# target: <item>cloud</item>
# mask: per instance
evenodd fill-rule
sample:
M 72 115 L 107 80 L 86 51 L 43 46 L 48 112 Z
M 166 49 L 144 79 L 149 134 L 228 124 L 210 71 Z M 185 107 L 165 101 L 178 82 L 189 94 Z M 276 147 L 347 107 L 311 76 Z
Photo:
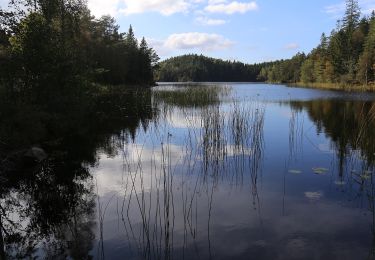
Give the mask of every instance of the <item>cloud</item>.
M 185 0 L 121 0 L 125 3 L 125 8 L 121 9 L 120 12 L 126 15 L 134 14 L 138 14 L 148 12 L 158 12 L 164 15 L 171 15 L 176 13 L 187 12 L 191 6 L 192 3 L 196 3 L 196 1 L 191 1 L 189 2 Z
M 289 50 L 295 50 L 300 48 L 300 46 L 296 43 L 291 43 L 286 45 L 285 44 L 284 49 Z
M 167 56 L 177 51 L 182 51 L 187 50 L 192 51 L 197 50 L 201 52 L 206 51 L 211 51 L 227 49 L 233 46 L 235 42 L 233 42 L 221 35 L 215 34 L 192 32 L 184 33 L 173 34 L 163 40 L 150 38 L 146 39 L 149 45 L 156 50 L 158 54 L 162 57 Z
M 225 38 L 221 35 L 215 34 L 202 33 L 194 32 L 190 32 L 186 33 L 174 34 L 170 35 L 165 42 L 164 45 L 170 49 L 197 49 L 206 51 L 210 51 L 224 49 L 231 47 L 235 43 Z
M 258 6 L 256 2 L 249 2 L 247 3 L 234 1 L 229 3 L 222 1 L 213 1 L 215 2 L 210 1 L 208 5 L 204 8 L 205 11 L 211 13 L 221 13 L 231 15 L 231 14 L 240 13 L 245 13 L 249 11 L 253 11 L 258 9 Z
M 194 4 L 199 4 L 204 0 L 88 0 L 88 6 L 91 11 L 93 15 L 97 16 L 106 15 L 110 15 L 115 16 L 121 14 L 128 15 L 135 14 L 139 14 L 149 12 L 156 12 L 166 16 L 171 15 L 177 13 L 181 13 L 188 12 L 192 8 Z
M 324 8 L 324 12 L 328 14 L 334 18 L 339 18 L 345 11 L 345 9 L 346 7 L 344 2 L 342 3 L 327 6 Z
M 218 19 L 213 19 L 206 17 L 198 17 L 194 20 L 197 22 L 202 25 L 213 26 L 222 25 L 227 23 L 227 21 L 226 20 Z
M 115 16 L 118 12 L 118 8 L 120 1 L 121 0 L 105 0 L 107 1 L 99 0 L 89 0 L 88 3 L 88 7 L 93 15 L 97 17 L 99 17 L 103 15 L 108 15 Z
M 99 16 L 106 15 L 117 16 L 121 14 L 125 15 L 140 14 L 150 12 L 155 12 L 167 16 L 178 13 L 188 13 L 195 10 L 196 11 L 200 10 L 202 12 L 230 14 L 239 13 L 245 13 L 249 11 L 259 9 L 255 1 L 249 2 L 242 2 L 223 0 L 88 0 L 88 6 L 92 14 L 98 17 Z M 203 10 L 201 9 L 203 4 L 207 5 Z M 211 23 L 214 23 L 215 19 L 212 19 Z
M 330 5 L 324 7 L 324 12 L 331 16 L 332 18 L 337 19 L 341 18 L 344 14 L 346 9 L 346 5 L 345 2 L 341 2 L 341 3 Z M 360 0 L 359 3 L 359 5 L 361 9 L 364 14 L 370 14 L 374 9 L 375 11 L 375 0 Z

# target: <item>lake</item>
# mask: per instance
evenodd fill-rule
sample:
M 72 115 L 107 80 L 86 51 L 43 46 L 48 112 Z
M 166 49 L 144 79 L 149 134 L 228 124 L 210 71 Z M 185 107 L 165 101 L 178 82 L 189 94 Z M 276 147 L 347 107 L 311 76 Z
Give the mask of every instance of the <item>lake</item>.
M 116 97 L 100 102 L 100 110 L 92 119 L 76 123 L 77 128 L 46 148 L 49 156 L 41 167 L 33 168 L 31 180 L 12 180 L 2 195 L 3 224 L 15 234 L 5 241 L 7 253 L 14 256 L 29 255 L 52 259 L 69 258 L 80 259 L 172 259 L 370 259 L 375 258 L 375 94 L 353 93 L 289 87 L 283 85 L 220 83 L 183 84 L 161 83 L 154 89 L 135 92 L 116 101 L 115 110 L 110 104 Z

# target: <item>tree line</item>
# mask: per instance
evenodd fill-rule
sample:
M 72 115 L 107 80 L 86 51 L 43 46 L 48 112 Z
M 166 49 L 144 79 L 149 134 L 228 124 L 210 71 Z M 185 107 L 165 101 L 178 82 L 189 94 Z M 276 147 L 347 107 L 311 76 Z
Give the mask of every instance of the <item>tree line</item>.
M 23 100 L 42 103 L 49 100 L 57 101 L 56 97 L 70 99 L 81 95 L 95 84 L 128 85 L 148 85 L 153 83 L 153 66 L 158 62 L 158 57 L 154 50 L 148 46 L 144 37 L 139 43 L 135 36 L 131 25 L 127 33 L 119 33 L 119 27 L 110 15 L 99 18 L 92 16 L 85 0 L 10 0 L 8 6 L 0 9 L 0 89 L 2 96 L 14 98 L 23 98 Z
M 357 0 L 347 0 L 345 14 L 343 18 L 337 22 L 337 28 L 333 30 L 329 36 L 322 34 L 320 44 L 307 55 L 299 53 L 290 59 L 278 61 L 271 65 L 263 68 L 259 75 L 259 79 L 265 81 L 288 83 L 295 83 L 299 82 L 308 83 L 348 84 L 353 85 L 361 84 L 366 85 L 375 81 L 375 15 L 374 11 L 370 16 L 361 16 L 361 11 Z
M 185 82 L 189 81 L 196 82 L 252 82 L 261 81 L 258 77 L 261 69 L 274 63 L 266 63 L 250 65 L 235 61 L 226 61 L 219 59 L 210 58 L 202 55 L 191 54 L 189 55 L 184 55 L 167 59 L 159 63 L 156 73 L 156 80 L 163 82 Z

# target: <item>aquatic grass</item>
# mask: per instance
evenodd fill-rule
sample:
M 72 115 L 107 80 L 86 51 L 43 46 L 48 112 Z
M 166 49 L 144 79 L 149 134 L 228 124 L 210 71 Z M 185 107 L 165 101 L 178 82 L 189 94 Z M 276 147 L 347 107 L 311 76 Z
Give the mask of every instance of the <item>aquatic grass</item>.
M 243 185 L 243 174 L 250 174 L 250 185 L 253 198 L 253 208 L 258 210 L 260 215 L 260 201 L 258 193 L 258 181 L 264 144 L 263 132 L 265 108 L 257 103 L 244 107 L 238 102 L 233 102 L 228 110 L 223 110 L 219 103 L 201 107 L 195 110 L 185 107 L 179 107 L 179 113 L 184 116 L 187 125 L 186 134 L 177 160 L 173 159 L 172 144 L 173 134 L 169 132 L 169 126 L 166 120 L 163 125 L 155 125 L 152 132 L 151 153 L 150 165 L 144 161 L 143 151 L 145 144 L 135 144 L 131 142 L 123 142 L 123 167 L 124 189 L 122 195 L 122 202 L 117 203 L 117 211 L 122 223 L 128 243 L 129 249 L 134 248 L 137 255 L 144 259 L 168 259 L 185 257 L 185 248 L 196 240 L 198 233 L 198 224 L 203 222 L 199 219 L 198 204 L 207 203 L 207 226 L 206 235 L 210 246 L 211 240 L 211 219 L 214 200 L 214 194 L 220 180 L 229 180 L 234 186 Z M 175 221 L 182 222 L 183 226 L 182 256 L 174 252 L 176 231 L 175 226 Z M 176 113 L 176 109 L 171 110 L 169 103 L 158 103 L 166 114 L 162 115 L 165 119 Z M 196 124 L 195 116 L 201 119 L 200 126 Z M 149 186 L 145 187 L 146 177 Z M 176 204 L 180 210 L 176 213 Z
M 226 86 L 218 85 L 190 85 L 169 89 L 160 89 L 154 90 L 154 98 L 157 103 L 164 102 L 170 105 L 179 107 L 190 108 L 196 107 L 196 108 L 219 104 L 222 96 L 228 95 L 230 91 L 230 87 Z

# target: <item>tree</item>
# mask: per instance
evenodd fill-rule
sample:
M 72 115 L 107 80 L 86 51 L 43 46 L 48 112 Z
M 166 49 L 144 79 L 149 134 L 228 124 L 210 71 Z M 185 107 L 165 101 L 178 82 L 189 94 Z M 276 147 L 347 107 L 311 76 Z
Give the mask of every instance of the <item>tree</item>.
M 361 14 L 360 9 L 358 2 L 358 0 L 346 0 L 346 8 L 345 15 L 343 19 L 343 24 L 344 28 L 349 31 L 353 31 L 356 26 L 358 25 Z
M 374 68 L 373 70 L 375 63 L 375 20 L 372 20 L 370 25 L 370 29 L 364 45 L 364 51 L 361 56 L 359 60 L 359 71 L 358 76 L 359 80 L 366 84 L 370 81 L 374 81 Z
M 311 83 L 315 82 L 314 73 L 314 63 L 312 59 L 310 58 L 308 58 L 303 64 L 301 68 L 301 78 L 302 82 L 307 83 Z

